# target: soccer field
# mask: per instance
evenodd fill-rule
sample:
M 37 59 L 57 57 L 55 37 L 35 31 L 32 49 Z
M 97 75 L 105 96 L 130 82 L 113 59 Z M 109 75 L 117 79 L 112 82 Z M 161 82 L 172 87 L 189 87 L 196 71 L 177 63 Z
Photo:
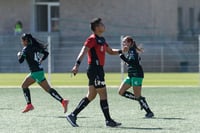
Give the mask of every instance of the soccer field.
M 108 87 L 108 97 L 111 115 L 115 121 L 122 122 L 122 126 L 115 128 L 106 128 L 104 118 L 99 105 L 99 97 L 89 104 L 85 110 L 81 112 L 76 123 L 81 127 L 74 128 L 67 122 L 61 105 L 48 94 L 37 86 L 31 88 L 32 100 L 35 109 L 32 111 L 22 115 L 21 111 L 25 105 L 25 101 L 20 87 L 18 87 L 26 74 L 1 74 L 0 81 L 1 79 L 0 98 L 1 96 L 0 105 L 0 133 L 60 133 L 64 132 L 71 133 L 168 133 L 195 133 L 199 132 L 200 114 L 199 105 L 200 107 L 200 90 L 198 86 L 198 74 L 147 74 L 144 82 L 143 93 L 156 117 L 152 119 L 144 119 L 145 112 L 140 110 L 139 104 L 136 102 L 119 96 L 117 92 L 117 87 L 120 83 L 120 74 L 107 74 L 107 84 L 113 87 Z M 87 88 L 81 86 L 88 83 L 83 73 L 76 77 L 71 78 L 69 74 L 56 74 L 51 76 L 53 85 L 57 86 L 56 90 L 65 98 L 70 99 L 69 108 L 67 114 L 69 114 L 77 105 L 81 98 L 83 98 L 87 92 Z M 80 87 L 73 87 L 78 86 Z
M 0 132 L 3 133 L 60 133 L 64 132 L 73 133 L 134 133 L 174 133 L 195 133 L 199 132 L 200 115 L 199 105 L 200 107 L 200 89 L 196 87 L 184 87 L 180 88 L 174 87 L 143 87 L 143 93 L 146 97 L 151 107 L 155 114 L 155 118 L 151 119 L 144 119 L 144 111 L 139 110 L 139 106 L 137 102 L 129 100 L 119 96 L 117 93 L 117 88 L 108 89 L 108 93 L 111 116 L 117 121 L 122 122 L 122 126 L 117 128 L 106 128 L 103 115 L 100 108 L 98 96 L 83 112 L 80 113 L 77 122 L 80 127 L 74 128 L 66 121 L 65 114 L 63 114 L 63 109 L 59 103 L 42 90 L 38 88 L 31 89 L 32 95 L 32 101 L 35 107 L 33 111 L 23 114 L 21 112 L 25 105 L 25 101 L 23 97 L 21 89 L 17 88 L 11 88 L 1 89 L 0 98 L 1 96 L 0 119 Z M 60 88 L 56 90 L 66 98 L 70 99 L 69 108 L 67 114 L 73 110 L 81 98 L 85 96 L 87 89 L 85 88 L 72 88 Z
M 200 75 L 197 73 L 145 73 L 145 77 L 144 79 L 143 86 L 199 86 L 200 84 Z M 88 82 L 87 77 L 85 73 L 78 73 L 78 75 L 74 77 L 69 73 L 54 73 L 50 75 L 51 83 L 54 86 L 87 86 Z M 27 74 L 23 73 L 18 74 L 16 73 L 1 73 L 0 76 L 0 87 L 4 86 L 7 87 L 13 86 L 16 87 L 16 86 L 20 87 L 20 85 Z M 116 87 L 120 85 L 121 81 L 121 74 L 119 73 L 106 73 L 106 84 L 109 86 L 114 86 Z M 47 73 L 46 75 L 47 79 L 49 79 Z M 124 77 L 128 76 L 124 73 Z

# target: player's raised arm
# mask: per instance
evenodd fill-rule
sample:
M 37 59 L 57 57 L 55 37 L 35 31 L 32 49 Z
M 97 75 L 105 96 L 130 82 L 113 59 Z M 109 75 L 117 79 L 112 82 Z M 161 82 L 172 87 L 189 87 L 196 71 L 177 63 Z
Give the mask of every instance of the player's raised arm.
M 75 76 L 78 72 L 78 69 L 82 61 L 82 60 L 87 53 L 89 49 L 87 46 L 83 46 L 76 60 L 76 62 L 73 68 L 72 67 L 72 72 Z
M 43 61 L 48 57 L 49 53 L 48 51 L 44 50 L 41 51 L 42 55 L 43 53 L 43 58 L 42 56 L 39 62 L 40 62 L 41 65 L 42 61 Z
M 106 51 L 108 54 L 113 55 L 118 55 L 120 50 L 118 49 L 113 49 L 108 46 L 107 45 Z
M 18 52 L 17 54 L 19 63 L 23 63 L 25 59 L 25 54 L 23 50 L 22 52 Z

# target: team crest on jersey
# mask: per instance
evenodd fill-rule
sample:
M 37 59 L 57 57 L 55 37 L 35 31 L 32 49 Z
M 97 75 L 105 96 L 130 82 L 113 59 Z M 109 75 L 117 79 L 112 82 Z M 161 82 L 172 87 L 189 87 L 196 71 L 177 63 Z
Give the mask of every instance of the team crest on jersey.
M 102 44 L 103 41 L 101 39 L 97 39 L 97 42 L 100 44 Z
M 134 51 L 130 51 L 130 56 L 134 56 Z

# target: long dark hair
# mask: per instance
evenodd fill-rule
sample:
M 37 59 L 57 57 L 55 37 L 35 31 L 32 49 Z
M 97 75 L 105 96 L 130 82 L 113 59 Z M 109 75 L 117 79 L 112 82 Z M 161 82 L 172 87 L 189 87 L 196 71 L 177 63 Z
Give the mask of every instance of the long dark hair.
M 48 44 L 45 43 L 35 38 L 30 34 L 26 33 L 24 33 L 23 35 L 22 33 L 21 39 L 26 40 L 27 40 L 29 45 L 32 45 L 43 50 L 47 49 Z
M 136 43 L 132 37 L 130 36 L 125 36 L 124 39 L 131 43 L 132 46 L 139 52 L 143 52 L 143 48 L 138 47 Z

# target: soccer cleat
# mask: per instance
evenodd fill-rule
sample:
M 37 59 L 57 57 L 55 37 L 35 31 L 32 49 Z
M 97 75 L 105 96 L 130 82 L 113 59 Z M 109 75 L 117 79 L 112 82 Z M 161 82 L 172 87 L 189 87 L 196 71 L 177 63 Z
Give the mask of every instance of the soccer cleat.
M 152 112 L 150 112 L 145 115 L 146 118 L 150 118 L 154 117 L 154 113 Z
M 117 127 L 121 125 L 121 123 L 115 122 L 115 121 L 111 119 L 110 121 L 106 121 L 106 126 L 109 127 Z
M 64 113 L 68 112 L 67 111 L 69 100 L 63 99 L 62 101 L 62 105 L 64 109 Z
M 31 104 L 27 104 L 25 108 L 22 112 L 23 113 L 25 113 L 34 109 L 34 106 Z
M 72 114 L 71 114 L 66 117 L 66 118 L 70 124 L 74 127 L 79 127 L 76 123 L 76 121 L 77 117 Z

